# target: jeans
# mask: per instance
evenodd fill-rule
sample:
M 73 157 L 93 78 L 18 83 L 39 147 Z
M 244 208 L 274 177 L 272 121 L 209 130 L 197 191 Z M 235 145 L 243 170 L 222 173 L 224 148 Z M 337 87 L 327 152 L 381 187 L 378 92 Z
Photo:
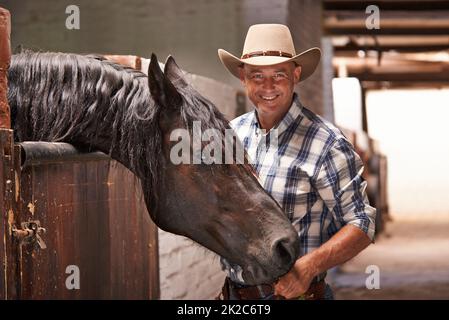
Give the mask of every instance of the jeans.
M 330 284 L 326 284 L 325 292 L 324 296 L 324 300 L 335 300 L 332 289 L 329 285 Z M 234 294 L 233 290 L 230 290 L 229 295 L 230 293 L 229 300 L 239 300 L 238 297 L 234 296 Z M 271 295 L 261 300 L 272 300 L 272 295 Z
M 324 300 L 333 300 L 335 299 L 333 293 L 332 289 L 327 283 L 326 286 L 324 297 Z

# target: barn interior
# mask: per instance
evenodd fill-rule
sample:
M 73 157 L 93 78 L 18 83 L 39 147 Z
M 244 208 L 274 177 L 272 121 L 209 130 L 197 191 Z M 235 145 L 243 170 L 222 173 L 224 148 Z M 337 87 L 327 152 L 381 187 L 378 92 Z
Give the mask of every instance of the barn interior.
M 253 109 L 239 82 L 224 69 L 217 56 L 217 48 L 223 48 L 239 56 L 248 26 L 258 23 L 281 23 L 289 26 L 298 52 L 317 45 L 322 51 L 322 59 L 314 75 L 295 89 L 305 106 L 339 127 L 355 147 L 364 162 L 370 202 L 377 208 L 376 241 L 355 258 L 329 271 L 327 280 L 332 284 L 337 299 L 449 299 L 449 181 L 449 174 L 445 167 L 449 160 L 449 126 L 449 0 L 320 0 L 226 0 L 159 1 L 155 0 L 124 1 L 77 1 L 80 17 L 78 28 L 68 28 L 67 20 L 74 12 L 68 9 L 72 1 L 0 0 L 0 6 L 10 11 L 10 41 L 12 54 L 24 48 L 35 50 L 102 54 L 144 71 L 153 51 L 161 61 L 172 54 L 198 90 L 215 103 L 229 120 Z M 28 253 L 15 267 L 34 274 L 10 281 L 19 289 L 11 291 L 2 281 L 7 278 L 5 269 L 0 272 L 0 298 L 84 298 L 213 299 L 221 288 L 225 276 L 215 255 L 184 238 L 157 229 L 148 218 L 137 213 L 145 210 L 138 200 L 116 204 L 108 221 L 108 232 L 118 234 L 114 222 L 143 231 L 142 235 L 109 244 L 106 236 L 98 241 L 112 253 L 100 256 L 109 268 L 114 289 L 104 288 L 109 283 L 105 274 L 99 278 L 103 287 L 92 285 L 88 287 L 89 292 L 53 292 L 50 285 L 37 292 L 29 286 L 38 277 L 41 264 L 68 261 L 68 257 L 50 256 L 39 262 L 39 254 Z M 98 161 L 94 168 L 76 164 L 65 171 L 49 164 L 44 171 L 74 180 L 73 170 L 81 170 L 80 185 L 89 185 L 82 195 L 86 201 L 104 201 L 99 187 L 90 185 L 90 175 L 110 181 L 111 172 L 107 173 Z M 147 256 L 145 264 L 150 270 L 122 265 L 118 261 L 126 258 L 128 241 L 145 241 L 150 249 L 139 247 Z M 119 184 L 135 185 L 134 179 L 121 169 L 115 173 L 116 194 L 107 199 L 121 199 Z M 129 222 L 119 214 L 131 204 L 139 220 Z M 94 225 L 106 221 L 86 217 L 99 208 L 82 205 L 86 221 Z M 2 234 L 8 234 L 11 227 L 11 215 L 4 214 L 0 225 Z M 32 210 L 27 202 L 21 208 L 30 217 L 51 206 L 50 204 Z M 2 257 L 16 254 L 12 245 L 0 246 Z M 95 253 L 80 253 L 86 266 Z M 89 276 L 92 281 L 100 271 L 90 266 Z M 62 195 L 61 204 L 75 202 L 71 196 Z M 145 289 L 134 276 L 143 274 Z M 66 277 L 64 273 L 54 279 L 55 283 Z M 42 163 L 37 160 L 29 166 L 34 168 Z M 12 205 L 5 196 L 3 207 Z M 2 121 L 2 128 L 8 129 L 8 121 Z M 48 233 L 41 235 L 44 241 L 50 237 Z M 71 212 L 54 211 L 63 216 Z M 131 191 L 125 197 L 134 199 Z

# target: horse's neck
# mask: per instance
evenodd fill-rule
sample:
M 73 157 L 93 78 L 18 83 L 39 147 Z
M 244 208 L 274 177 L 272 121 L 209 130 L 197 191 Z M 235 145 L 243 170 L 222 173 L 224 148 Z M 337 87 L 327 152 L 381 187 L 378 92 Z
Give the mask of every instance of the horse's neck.
M 67 77 L 68 81 L 58 82 L 53 81 L 48 72 L 28 78 L 14 75 L 24 73 L 23 61 L 18 56 L 11 67 L 15 71 L 10 74 L 11 86 L 14 87 L 9 96 L 15 123 L 16 136 L 19 141 L 28 140 L 58 142 L 66 142 L 82 146 L 88 150 L 99 150 L 107 154 L 135 172 L 135 167 L 142 166 L 138 161 L 145 161 L 141 155 L 150 153 L 146 148 L 154 148 L 155 143 L 149 144 L 147 136 L 153 134 L 147 130 L 154 130 L 153 113 L 153 105 L 147 85 L 147 81 L 143 76 L 124 70 L 106 65 L 94 60 L 88 61 L 80 56 L 77 64 L 72 65 L 73 70 L 77 70 L 81 76 L 72 78 Z M 61 70 L 47 66 L 47 70 Z M 88 64 L 92 70 L 87 76 Z M 148 123 L 144 118 L 148 117 Z
M 133 126 L 134 119 L 130 119 L 125 115 L 122 113 L 132 112 L 132 110 L 124 110 L 115 114 L 114 115 L 112 121 L 102 122 L 106 120 L 100 115 L 98 115 L 98 131 L 93 135 L 89 135 L 81 134 L 79 137 L 79 142 L 90 147 L 90 149 L 95 149 L 103 152 L 109 155 L 113 159 L 119 162 L 132 171 L 137 174 L 135 170 L 136 165 L 137 149 L 132 147 L 133 137 L 129 132 Z M 141 146 L 145 151 L 146 144 Z M 125 117 L 129 119 L 125 121 Z

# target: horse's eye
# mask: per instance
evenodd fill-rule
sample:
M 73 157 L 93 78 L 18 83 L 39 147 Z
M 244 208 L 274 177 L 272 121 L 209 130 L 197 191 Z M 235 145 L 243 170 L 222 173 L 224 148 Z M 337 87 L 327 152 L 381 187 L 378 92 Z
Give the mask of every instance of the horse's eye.
M 231 212 L 232 210 L 227 206 L 222 206 L 222 210 L 225 212 Z

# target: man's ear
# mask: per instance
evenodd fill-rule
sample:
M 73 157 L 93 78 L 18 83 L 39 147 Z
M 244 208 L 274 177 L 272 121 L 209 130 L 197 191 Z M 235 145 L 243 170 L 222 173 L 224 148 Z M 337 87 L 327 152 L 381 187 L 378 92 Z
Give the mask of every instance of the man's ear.
M 238 67 L 239 77 L 243 85 L 245 85 L 245 76 L 244 65 Z
M 301 66 L 297 65 L 295 65 L 294 74 L 294 82 L 295 84 L 299 83 L 301 76 L 301 70 L 302 70 Z

